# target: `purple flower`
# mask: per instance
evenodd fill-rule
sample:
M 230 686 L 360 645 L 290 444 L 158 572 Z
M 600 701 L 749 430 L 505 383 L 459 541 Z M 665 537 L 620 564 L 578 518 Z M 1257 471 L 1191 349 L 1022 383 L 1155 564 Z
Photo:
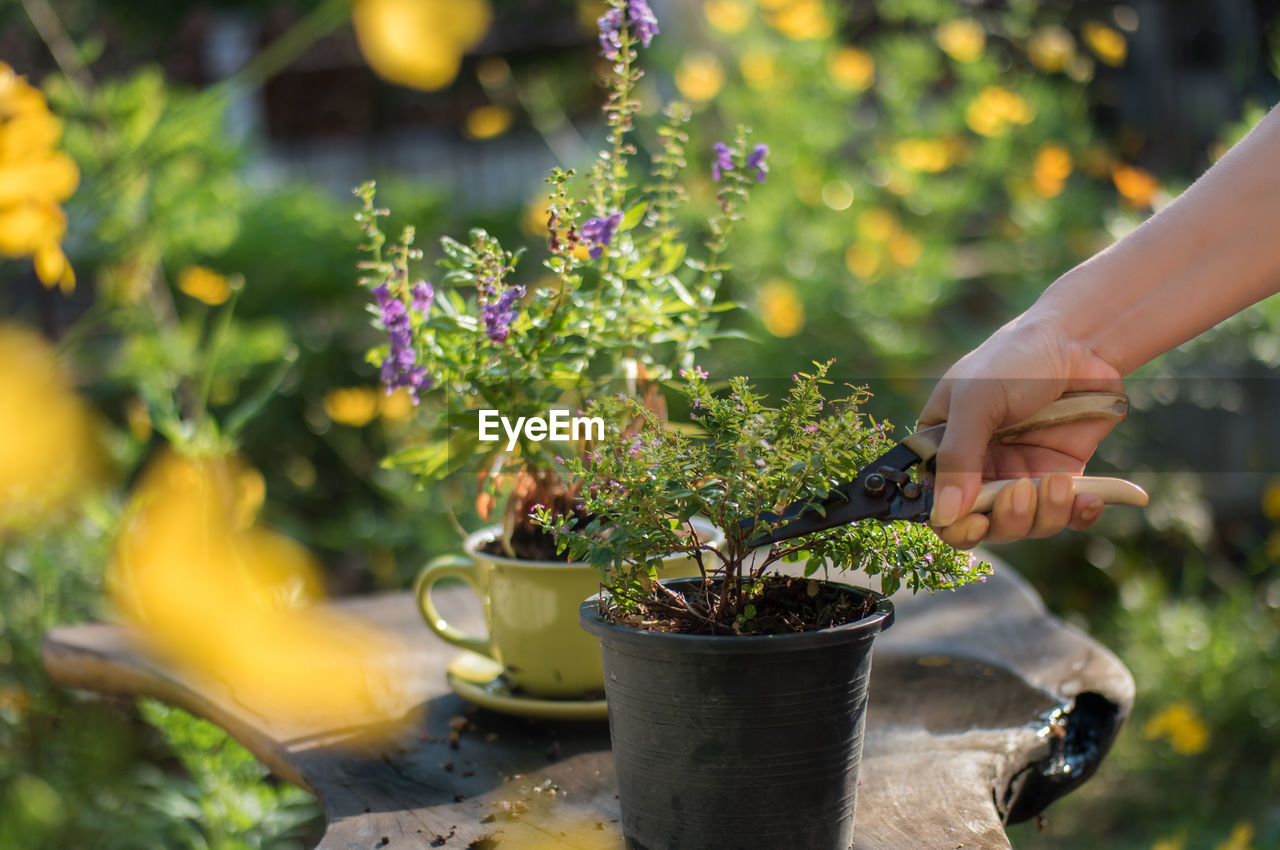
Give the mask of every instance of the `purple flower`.
M 649 47 L 654 35 L 659 34 L 658 21 L 646 0 L 629 0 L 628 9 L 629 18 L 635 34 L 645 48 Z
M 504 343 L 509 336 L 511 322 L 516 318 L 517 313 L 513 308 L 514 303 L 524 295 L 525 290 L 523 286 L 516 286 L 504 290 L 497 300 L 485 305 L 482 312 L 482 316 L 487 334 L 492 343 L 499 344 Z
M 392 296 L 387 286 L 381 285 L 372 290 L 379 305 L 381 321 L 390 338 L 390 349 L 381 366 L 381 377 L 388 394 L 399 388 L 407 388 L 415 404 L 419 401 L 418 390 L 430 389 L 433 383 L 424 366 L 417 363 L 417 353 L 413 346 L 410 317 L 407 308 L 401 300 Z
M 810 434 L 814 434 L 818 432 L 820 426 L 816 423 L 811 423 L 804 427 L 805 431 Z
M 718 182 L 721 178 L 723 172 L 731 171 L 734 166 L 731 151 L 727 144 L 718 141 L 713 147 L 715 154 L 715 159 L 712 164 L 711 170 L 714 181 Z
M 585 222 L 581 229 L 582 237 L 591 245 L 589 256 L 593 259 L 597 259 L 602 255 L 603 247 L 610 243 L 622 218 L 622 212 L 617 212 L 607 216 L 592 218 Z
M 747 169 L 755 169 L 757 182 L 763 183 L 769 170 L 765 160 L 769 152 L 769 147 L 765 144 L 761 143 L 756 145 L 751 154 L 748 155 L 746 162 Z
M 605 15 L 598 19 L 599 35 L 602 56 L 611 60 L 616 60 L 619 56 L 621 45 L 619 33 L 624 24 L 623 10 L 616 8 L 611 8 Z
M 612 8 L 598 20 L 601 53 L 607 59 L 618 60 L 622 45 L 620 32 L 624 26 L 630 25 L 634 35 L 645 48 L 650 46 L 653 36 L 659 33 L 658 21 L 646 0 L 629 0 L 625 10 L 618 8 Z
M 412 308 L 419 313 L 425 314 L 429 311 L 434 299 L 434 290 L 432 284 L 425 281 L 420 281 L 411 288 L 412 302 Z

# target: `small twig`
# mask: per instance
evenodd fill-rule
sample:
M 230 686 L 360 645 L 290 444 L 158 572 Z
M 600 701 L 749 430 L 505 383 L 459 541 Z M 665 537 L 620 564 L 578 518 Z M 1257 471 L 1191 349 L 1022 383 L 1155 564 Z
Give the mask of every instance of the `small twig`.
M 718 629 L 720 625 L 710 618 L 696 611 L 685 597 L 662 584 L 659 582 L 654 584 L 663 592 L 679 603 L 682 608 L 697 619 Z
M 771 547 L 769 555 L 766 557 L 758 568 L 752 572 L 752 578 L 758 578 L 763 575 L 765 569 L 772 564 L 777 562 L 792 554 L 798 553 L 806 550 L 806 546 L 802 544 L 776 550 Z
M 699 571 L 703 585 L 705 586 L 708 580 L 707 573 L 703 561 L 700 548 L 694 550 L 693 555 Z M 699 539 L 695 528 L 690 517 L 686 523 L 693 540 Z

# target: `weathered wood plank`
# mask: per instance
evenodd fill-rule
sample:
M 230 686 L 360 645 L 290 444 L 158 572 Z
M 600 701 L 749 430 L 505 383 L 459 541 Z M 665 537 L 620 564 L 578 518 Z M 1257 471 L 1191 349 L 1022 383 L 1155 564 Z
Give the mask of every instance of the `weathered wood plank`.
M 606 723 L 533 721 L 475 709 L 448 690 L 442 673 L 456 651 L 427 632 L 408 593 L 339 602 L 344 613 L 394 629 L 401 638 L 393 668 L 404 671 L 406 710 L 420 706 L 425 716 L 416 733 L 362 752 L 349 749 L 363 730 L 325 728 L 321 721 L 283 726 L 239 701 L 222 683 L 179 675 L 144 654 L 120 627 L 92 625 L 56 629 L 47 636 L 44 661 L 53 679 L 68 685 L 109 693 L 151 695 L 182 706 L 223 726 L 280 776 L 317 794 L 329 819 L 322 850 L 386 847 L 617 849 L 618 806 Z M 1133 680 L 1116 658 L 1089 638 L 1047 615 L 1040 600 L 1010 569 L 997 564 L 997 575 L 984 584 L 937 596 L 897 599 L 898 623 L 877 641 L 856 827 L 858 850 L 1009 848 L 1003 822 L 1030 817 L 1088 776 L 1100 761 L 1133 702 Z M 440 592 L 441 606 L 466 606 L 465 590 Z M 469 722 L 456 741 L 449 742 L 450 721 L 461 716 Z

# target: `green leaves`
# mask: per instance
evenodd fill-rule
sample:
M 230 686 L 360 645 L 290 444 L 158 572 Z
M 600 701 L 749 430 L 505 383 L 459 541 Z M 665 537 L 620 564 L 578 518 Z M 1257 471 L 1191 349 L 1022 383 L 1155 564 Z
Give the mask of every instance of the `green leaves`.
M 648 207 L 648 202 L 642 201 L 629 209 L 625 214 L 617 229 L 617 232 L 625 232 L 634 229 L 643 219 Z
M 860 412 L 869 393 L 854 386 L 845 396 L 828 401 L 822 393 L 830 363 L 817 363 L 811 373 L 798 374 L 788 393 L 774 407 L 742 377 L 731 380 L 726 391 L 712 391 L 701 369 L 686 370 L 676 387 L 684 396 L 697 428 L 674 427 L 634 399 L 611 397 L 598 402 L 589 410 L 611 422 L 639 422 L 638 428 L 613 427 L 587 458 L 566 464 L 583 482 L 583 508 L 595 520 L 581 530 L 544 511 L 537 522 L 556 531 L 559 543 L 575 557 L 609 565 L 608 587 L 625 607 L 654 553 L 701 553 L 713 562 L 715 577 L 725 580 L 736 602 L 726 607 L 726 624 L 749 614 L 750 584 L 774 562 L 808 557 L 807 574 L 824 564 L 880 576 L 885 591 L 952 588 L 984 573 L 921 525 L 867 522 L 833 528 L 770 547 L 760 558 L 745 546 L 749 535 L 739 525 L 743 519 L 779 512 L 794 502 L 808 503 L 820 512 L 828 492 L 893 445 L 888 428 Z M 714 554 L 705 553 L 697 540 L 681 534 L 692 516 L 704 516 L 725 533 L 726 545 Z

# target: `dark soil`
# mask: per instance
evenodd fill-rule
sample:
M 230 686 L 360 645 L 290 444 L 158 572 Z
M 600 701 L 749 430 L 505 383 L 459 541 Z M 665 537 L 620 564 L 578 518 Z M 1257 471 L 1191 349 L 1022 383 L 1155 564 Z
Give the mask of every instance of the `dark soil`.
M 781 576 L 765 576 L 761 591 L 742 604 L 754 606 L 755 616 L 742 621 L 727 611 L 720 615 L 721 584 L 681 586 L 670 594 L 655 590 L 656 595 L 642 604 L 639 612 L 614 617 L 621 624 L 658 632 L 692 634 L 758 635 L 785 634 L 819 630 L 855 622 L 869 615 L 875 608 L 875 600 L 817 580 Z
M 555 538 L 548 532 L 540 527 L 530 525 L 520 524 L 515 529 L 512 535 L 511 544 L 517 558 L 524 560 L 534 560 L 560 562 L 568 562 L 567 553 L 556 553 Z M 496 556 L 511 557 L 503 548 L 500 540 L 493 540 L 481 547 L 481 551 Z

